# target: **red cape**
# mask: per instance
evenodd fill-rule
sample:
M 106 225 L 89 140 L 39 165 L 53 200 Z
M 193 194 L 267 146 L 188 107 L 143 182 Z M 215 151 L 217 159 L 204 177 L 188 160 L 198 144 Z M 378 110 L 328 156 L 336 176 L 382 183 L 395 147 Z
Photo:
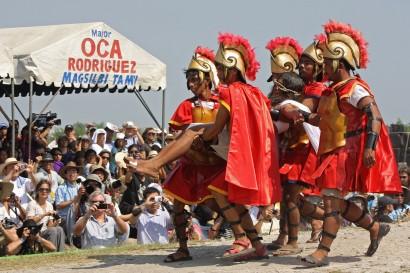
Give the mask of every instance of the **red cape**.
M 231 102 L 230 109 L 231 120 L 230 127 L 231 135 L 225 179 L 228 183 L 228 201 L 235 203 L 260 206 L 272 204 L 281 200 L 281 190 L 277 155 L 276 152 L 276 142 L 273 124 L 270 115 L 268 105 L 270 105 L 269 101 L 258 88 L 238 82 L 229 85 L 229 90 Z

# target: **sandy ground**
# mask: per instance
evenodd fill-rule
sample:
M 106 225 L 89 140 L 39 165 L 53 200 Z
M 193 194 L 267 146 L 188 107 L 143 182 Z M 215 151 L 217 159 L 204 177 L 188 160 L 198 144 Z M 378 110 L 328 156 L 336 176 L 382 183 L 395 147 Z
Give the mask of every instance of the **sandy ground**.
M 56 266 L 52 268 L 37 269 L 32 271 L 24 270 L 24 272 L 54 272 L 64 273 L 75 272 L 148 272 L 153 273 L 182 272 L 186 273 L 207 272 L 233 272 L 237 273 L 248 272 L 302 272 L 306 273 L 317 272 L 330 272 L 334 273 L 345 272 L 410 272 L 409 250 L 410 246 L 410 221 L 397 224 L 393 224 L 390 232 L 382 241 L 378 251 L 372 258 L 364 256 L 369 243 L 369 237 L 368 232 L 359 228 L 342 228 L 339 232 L 338 236 L 332 247 L 330 267 L 312 268 L 306 267 L 304 263 L 297 261 L 296 256 L 274 257 L 260 261 L 253 261 L 237 263 L 230 261 L 224 261 L 218 258 L 230 244 L 232 241 L 209 241 L 200 246 L 190 247 L 191 255 L 195 258 L 191 261 L 166 264 L 162 262 L 165 256 L 172 252 L 164 250 L 152 251 L 142 254 L 119 255 L 111 256 L 102 255 L 91 257 L 98 261 L 87 264 L 68 264 Z M 304 249 L 302 255 L 311 254 L 317 245 L 303 243 L 301 245 Z M 300 241 L 304 242 L 309 238 L 310 232 L 305 231 L 300 233 Z M 277 235 L 264 236 L 264 242 L 270 242 Z M 23 272 L 17 269 L 11 272 Z

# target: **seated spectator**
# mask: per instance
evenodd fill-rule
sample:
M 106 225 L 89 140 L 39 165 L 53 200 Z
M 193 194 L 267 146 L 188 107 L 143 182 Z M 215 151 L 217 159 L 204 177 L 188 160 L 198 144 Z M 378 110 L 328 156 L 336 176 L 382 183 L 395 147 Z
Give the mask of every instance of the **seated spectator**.
M 82 168 L 79 172 L 79 175 L 84 175 L 84 166 L 86 165 L 85 160 L 85 152 L 81 151 L 77 151 L 75 154 L 74 159 L 74 163 L 78 166 L 82 166 Z
M 113 139 L 114 133 L 118 133 L 119 131 L 118 127 L 113 124 L 107 121 L 106 126 L 104 129 L 106 132 L 106 141 L 105 143 L 109 146 L 110 150 L 109 148 L 110 152 L 113 147 L 114 143 Z
M 110 151 L 110 147 L 106 144 L 106 131 L 103 129 L 97 129 L 94 133 L 92 138 L 93 144 L 91 145 L 91 149 L 92 149 L 98 154 L 104 149 Z
M 110 163 L 111 153 L 107 150 L 103 150 L 98 154 L 99 161 L 98 165 L 102 167 L 107 172 L 108 176 L 109 177 L 105 180 L 111 180 Z
M 395 194 L 392 198 L 398 202 L 394 206 L 394 211 L 390 213 L 389 212 L 389 217 L 393 219 L 395 221 L 402 221 L 406 219 L 407 219 L 410 214 L 410 205 L 404 204 L 404 199 L 406 195 L 408 190 L 407 188 L 402 186 L 403 192 L 404 193 Z
M 80 189 L 81 183 L 78 183 L 77 181 L 80 171 L 84 168 L 81 166 L 76 166 L 74 162 L 68 162 L 60 171 L 60 175 L 64 178 L 65 182 L 57 188 L 56 192 L 55 201 L 56 206 L 58 214 L 61 218 L 61 225 L 66 233 L 66 220 L 69 208 L 74 205 L 75 202 L 79 203 L 81 198 Z
M 53 158 L 51 154 L 47 154 L 41 159 L 40 163 L 41 167 L 36 174 L 36 177 L 37 181 L 43 180 L 43 179 L 47 180 L 52 183 L 51 184 L 51 191 L 50 195 L 53 202 L 55 198 L 55 190 L 56 192 L 58 186 L 62 184 L 64 181 L 61 177 L 57 172 L 53 170 L 53 162 L 54 164 Z
M 3 196 L 4 199 L 0 200 L 0 220 L 4 220 L 6 218 L 8 219 L 15 224 L 16 227 L 21 227 L 25 218 L 26 218 L 27 212 L 25 208 L 22 205 L 18 196 L 15 195 L 14 192 L 10 192 L 9 196 Z M 7 183 L 5 182 L 0 182 L 1 183 Z
M 60 170 L 64 165 L 65 164 L 61 161 L 62 159 L 62 153 L 60 149 L 58 148 L 55 148 L 51 149 L 50 153 L 53 157 L 54 162 L 53 163 L 53 169 L 58 173 Z
M 388 196 L 383 196 L 379 198 L 378 202 L 378 206 L 377 213 L 374 219 L 380 222 L 390 223 L 394 222 L 393 220 L 389 215 L 390 213 L 394 211 L 394 205 L 398 203 L 397 200 L 395 200 Z
M 15 222 L 9 218 L 8 210 L 3 203 L 7 200 L 12 192 L 14 185 L 9 182 L 0 182 L 0 256 L 5 256 L 5 246 L 9 243 L 13 241 L 18 239 L 16 231 L 17 231 L 17 226 Z
M 51 191 L 50 183 L 46 180 L 40 180 L 36 186 L 36 191 L 35 200 L 31 201 L 28 206 L 27 211 L 27 219 L 31 219 L 34 220 L 35 224 L 41 226 L 40 231 L 40 236 L 44 239 L 51 242 L 56 248 L 58 252 L 64 251 L 65 241 L 65 236 L 63 228 L 59 226 L 61 222 L 60 216 L 53 210 L 53 205 L 47 200 L 48 196 Z
M 85 153 L 85 160 L 84 171 L 84 175 L 86 176 L 90 174 L 90 169 L 92 165 L 96 165 L 98 163 L 97 158 L 97 153 L 92 149 L 88 149 Z
M 172 228 L 170 215 L 166 209 L 159 209 L 162 200 L 160 196 L 160 192 L 155 187 L 149 187 L 143 192 L 144 201 L 142 205 L 134 207 L 131 218 L 130 218 L 129 222 L 136 227 L 138 233 L 137 240 L 139 244 L 151 244 L 156 243 L 165 244 L 169 244 L 168 231 Z
M 69 161 L 73 161 L 74 155 L 70 148 L 68 146 L 70 142 L 68 137 L 65 135 L 63 135 L 59 137 L 57 141 L 58 148 L 59 148 L 62 154 L 62 156 L 61 160 L 65 166 Z
M 3 148 L 3 142 L 4 144 L 7 137 L 7 131 L 9 126 L 8 123 L 2 122 L 0 124 L 0 147 Z
M 410 186 L 410 178 L 409 180 L 410 172 L 410 168 L 406 165 L 399 169 L 399 174 L 402 186 L 409 188 Z M 410 191 L 406 191 L 406 193 L 404 201 L 405 204 L 409 204 L 410 206 Z
M 81 151 L 85 153 L 90 147 L 90 138 L 86 135 L 84 135 L 78 138 L 77 151 Z
M 56 251 L 56 247 L 49 241 L 41 237 L 40 236 L 40 231 L 42 227 L 42 224 L 38 225 L 31 219 L 27 219 L 29 220 L 25 220 L 22 227 L 18 229 L 17 234 L 19 239 L 12 242 L 7 245 L 6 250 L 6 255 L 23 255 L 43 253 L 46 251 L 52 252 Z
M 138 126 L 134 125 L 135 124 L 131 121 L 126 121 L 123 125 L 125 137 L 126 145 L 125 147 L 127 148 L 131 145 L 135 144 L 138 145 L 139 149 L 141 149 L 143 147 L 144 141 L 141 135 L 140 135 Z M 145 158 L 145 155 L 147 154 L 143 154 L 143 158 Z
M 14 158 L 8 158 L 5 163 L 0 166 L 0 174 L 2 177 L 3 181 L 7 181 L 11 182 L 14 186 L 13 191 L 18 198 L 23 208 L 27 207 L 29 201 L 31 201 L 30 197 L 29 197 L 28 193 L 33 191 L 36 185 L 38 180 L 32 171 L 34 170 L 33 163 L 27 164 L 23 162 L 18 161 Z M 28 172 L 30 179 L 22 177 L 20 173 L 24 171 Z
M 74 142 L 72 141 L 76 141 L 74 126 L 70 124 L 65 126 L 64 135 L 66 135 L 69 141 L 69 143 Z
M 86 249 L 89 248 L 97 248 L 110 247 L 122 244 L 128 237 L 129 229 L 127 224 L 116 214 L 114 206 L 112 203 L 107 203 L 104 194 L 100 191 L 94 191 L 89 198 L 89 209 L 87 213 L 77 221 L 74 227 L 74 235 L 79 236 L 81 235 L 81 240 L 82 248 Z
M 110 164 L 110 168 L 111 176 L 116 178 L 119 177 L 118 174 L 118 169 L 117 163 L 115 159 L 115 155 L 120 152 L 126 152 L 127 150 L 125 147 L 125 142 L 124 137 L 126 136 L 122 133 L 117 133 L 116 135 L 116 139 L 114 143 L 113 147 L 111 150 L 111 155 L 109 163 Z
M 134 172 L 128 169 L 125 175 L 125 183 L 127 187 L 123 195 L 121 202 L 119 206 L 122 214 L 127 214 L 131 213 L 134 206 L 136 205 L 140 205 L 143 199 L 143 193 L 147 186 L 153 182 L 151 179 L 137 172 Z M 128 156 L 136 158 L 142 158 L 138 148 L 138 145 L 132 144 L 134 145 L 129 146 L 128 151 Z
M 4 163 L 5 163 L 5 161 L 8 157 L 7 150 L 3 148 L 0 148 L 0 165 Z
M 94 174 L 98 176 L 103 185 L 102 190 L 104 193 L 105 191 L 105 186 L 109 183 L 107 182 L 111 180 L 110 179 L 109 173 L 106 169 L 99 165 L 92 165 L 90 168 L 90 174 Z

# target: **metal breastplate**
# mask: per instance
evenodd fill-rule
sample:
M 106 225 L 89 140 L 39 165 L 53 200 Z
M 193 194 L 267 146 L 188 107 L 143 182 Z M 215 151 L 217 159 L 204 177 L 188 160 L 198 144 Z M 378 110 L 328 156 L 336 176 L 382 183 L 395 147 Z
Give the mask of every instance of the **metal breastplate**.
M 307 144 L 309 143 L 309 139 L 302 125 L 298 125 L 290 128 L 285 132 L 284 133 L 284 138 L 282 142 L 282 144 L 286 143 L 286 148 L 294 148 L 302 144 Z
M 319 126 L 321 132 L 320 139 L 318 154 L 319 155 L 332 151 L 337 148 L 345 145 L 346 141 L 344 135 L 347 129 L 347 118 L 344 114 L 340 112 L 338 105 L 338 101 L 336 93 L 332 92 L 330 96 L 322 96 L 318 108 L 318 113 L 320 117 Z
M 213 106 L 214 107 L 210 108 L 207 107 L 198 100 L 197 99 L 194 103 L 192 111 L 192 117 L 193 123 L 205 123 L 214 122 L 215 120 L 218 109 L 214 109 L 215 104 L 213 102 Z

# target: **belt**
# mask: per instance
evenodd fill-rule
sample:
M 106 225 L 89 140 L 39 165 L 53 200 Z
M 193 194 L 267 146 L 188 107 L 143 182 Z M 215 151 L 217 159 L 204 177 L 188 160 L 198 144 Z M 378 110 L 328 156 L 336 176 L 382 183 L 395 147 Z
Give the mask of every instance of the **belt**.
M 365 128 L 363 128 L 358 130 L 346 132 L 344 135 L 344 138 L 347 138 L 359 135 L 365 131 Z

